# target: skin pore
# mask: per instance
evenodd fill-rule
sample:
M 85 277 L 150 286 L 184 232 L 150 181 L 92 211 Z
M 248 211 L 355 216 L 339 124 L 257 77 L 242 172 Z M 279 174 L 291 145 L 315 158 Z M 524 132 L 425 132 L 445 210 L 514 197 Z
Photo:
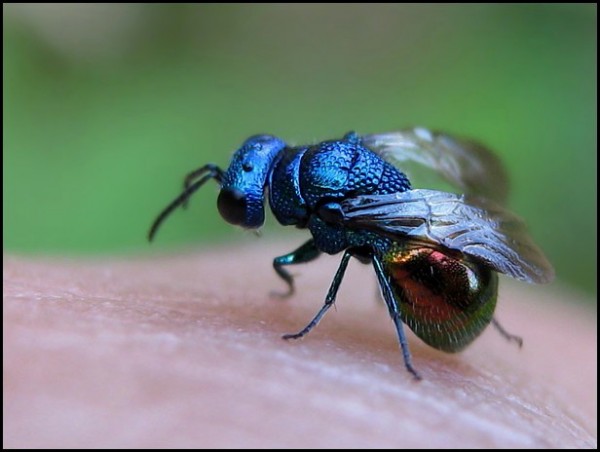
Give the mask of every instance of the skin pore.
M 558 285 L 534 287 L 502 277 L 496 317 L 507 330 L 525 338 L 522 350 L 507 341 L 491 326 L 463 353 L 452 355 L 433 350 L 407 331 L 414 365 L 424 379 L 416 382 L 405 369 L 391 319 L 383 303 L 376 299 L 376 281 L 371 267 L 351 260 L 334 307 L 308 336 L 298 341 L 282 341 L 280 335 L 301 330 L 321 306 L 340 257 L 324 256 L 311 264 L 290 268 L 296 282 L 297 293 L 287 301 L 269 297 L 269 292 L 286 288 L 271 268 L 272 258 L 292 249 L 293 243 L 261 243 L 253 246 L 140 258 L 92 260 L 41 259 L 5 256 L 3 262 L 4 447 L 391 447 L 596 447 L 597 341 L 595 313 Z

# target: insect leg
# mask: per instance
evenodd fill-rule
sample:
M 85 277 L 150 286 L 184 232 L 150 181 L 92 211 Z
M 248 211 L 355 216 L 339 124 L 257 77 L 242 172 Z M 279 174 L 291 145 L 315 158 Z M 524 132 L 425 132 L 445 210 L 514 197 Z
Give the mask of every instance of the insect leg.
M 385 274 L 382 263 L 375 254 L 373 257 L 373 263 L 375 271 L 382 289 L 383 296 L 395 325 L 402 352 L 405 365 L 408 371 L 418 380 L 422 378 L 416 370 L 414 369 L 408 344 L 403 329 L 403 324 L 388 280 Z
M 514 335 L 505 330 L 497 320 L 496 318 L 492 318 L 492 324 L 504 338 L 510 342 L 511 341 L 512 341 L 516 342 L 520 349 L 523 345 L 523 340 L 520 336 Z
M 293 294 L 295 290 L 293 277 L 282 266 L 304 263 L 311 261 L 317 258 L 321 253 L 316 247 L 313 239 L 310 239 L 296 250 L 288 254 L 277 257 L 273 260 L 273 267 L 277 274 L 286 282 L 288 289 L 286 292 L 271 292 L 271 295 L 281 298 L 288 298 Z
M 293 334 L 288 334 L 282 335 L 283 339 L 297 339 L 302 337 L 311 331 L 319 322 L 324 315 L 334 303 L 340 285 L 347 267 L 349 259 L 352 257 L 352 251 L 346 250 L 330 287 L 324 304 L 317 314 L 304 329 L 297 333 Z

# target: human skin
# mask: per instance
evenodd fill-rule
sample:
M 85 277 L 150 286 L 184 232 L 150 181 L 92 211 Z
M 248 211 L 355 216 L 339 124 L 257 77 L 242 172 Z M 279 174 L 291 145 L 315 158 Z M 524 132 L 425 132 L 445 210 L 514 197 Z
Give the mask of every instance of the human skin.
M 597 389 L 596 314 L 559 285 L 531 286 L 502 277 L 496 316 L 506 329 L 525 338 L 522 350 L 489 327 L 464 353 L 451 355 L 435 351 L 407 332 L 414 363 L 424 380 L 416 382 L 404 367 L 394 329 L 385 307 L 376 298 L 376 284 L 372 268 L 352 260 L 335 306 L 309 335 L 298 341 L 282 341 L 280 335 L 301 329 L 321 306 L 340 257 L 327 257 L 291 269 L 296 276 L 297 293 L 287 301 L 269 297 L 270 290 L 286 288 L 269 266 L 273 257 L 294 249 L 294 244 L 262 242 L 258 245 L 139 258 L 93 261 L 3 256 L 3 340 L 4 386 L 3 419 L 5 448 L 40 447 L 290 447 L 378 447 L 401 448 L 426 447 L 596 447 Z

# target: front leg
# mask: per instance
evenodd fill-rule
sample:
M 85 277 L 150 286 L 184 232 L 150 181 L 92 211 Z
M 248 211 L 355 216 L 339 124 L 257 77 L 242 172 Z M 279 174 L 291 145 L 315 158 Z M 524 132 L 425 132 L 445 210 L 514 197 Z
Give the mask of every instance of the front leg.
M 316 247 L 313 239 L 310 239 L 296 250 L 288 254 L 277 257 L 273 260 L 273 266 L 276 273 L 288 284 L 288 291 L 283 293 L 277 292 L 271 292 L 272 295 L 282 298 L 288 298 L 293 294 L 295 290 L 293 278 L 288 271 L 283 268 L 284 266 L 310 262 L 317 258 L 321 253 Z

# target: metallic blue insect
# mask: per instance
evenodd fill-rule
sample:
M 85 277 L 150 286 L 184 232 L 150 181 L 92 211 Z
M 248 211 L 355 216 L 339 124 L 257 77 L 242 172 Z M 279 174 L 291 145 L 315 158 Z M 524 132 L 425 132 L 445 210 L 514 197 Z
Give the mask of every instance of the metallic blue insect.
M 221 186 L 217 204 L 221 216 L 230 223 L 249 229 L 259 228 L 264 223 L 266 195 L 273 214 L 280 224 L 309 229 L 312 238 L 294 251 L 274 259 L 273 268 L 288 286 L 286 297 L 294 293 L 294 280 L 284 267 L 314 260 L 322 253 L 343 255 L 322 307 L 306 327 L 297 333 L 284 335 L 285 339 L 299 339 L 316 326 L 334 302 L 350 257 L 372 264 L 390 315 L 395 325 L 406 367 L 413 376 L 420 378 L 413 366 L 403 327 L 404 323 L 426 343 L 442 351 L 457 352 L 469 345 L 491 322 L 506 338 L 521 344 L 521 339 L 506 332 L 493 317 L 497 296 L 499 272 L 527 282 L 544 283 L 551 281 L 554 275 L 552 267 L 527 234 L 523 222 L 503 207 L 507 192 L 507 178 L 500 162 L 490 151 L 477 144 L 420 128 L 395 132 L 361 136 L 351 132 L 339 139 L 306 146 L 292 147 L 273 135 L 257 135 L 247 139 L 235 153 L 226 172 L 211 163 L 186 176 L 183 192 L 157 216 L 149 232 L 151 241 L 164 219 L 178 207 L 186 204 L 191 195 L 210 179 L 215 179 Z M 462 194 L 423 189 L 413 189 L 404 171 L 412 166 L 425 168 L 456 187 Z

